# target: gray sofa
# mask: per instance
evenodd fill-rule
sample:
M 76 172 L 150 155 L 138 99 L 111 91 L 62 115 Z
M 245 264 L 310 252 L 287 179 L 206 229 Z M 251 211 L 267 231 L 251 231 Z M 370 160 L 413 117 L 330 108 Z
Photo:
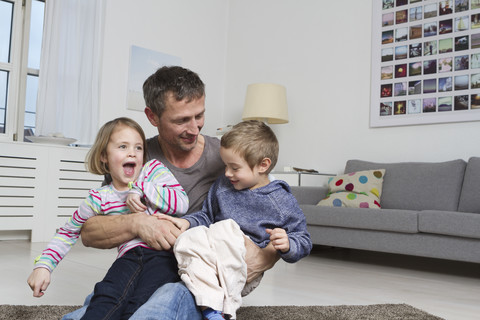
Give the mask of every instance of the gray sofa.
M 386 170 L 383 182 L 383 189 L 380 203 L 383 209 L 333 207 L 316 206 L 317 202 L 326 197 L 328 187 L 292 187 L 292 191 L 305 214 L 313 244 L 411 255 L 480 263 L 480 157 L 472 157 L 466 162 L 460 159 L 446 162 L 431 163 L 423 162 L 377 163 L 358 160 L 350 160 L 346 162 L 345 173 L 367 170 L 382 169 Z

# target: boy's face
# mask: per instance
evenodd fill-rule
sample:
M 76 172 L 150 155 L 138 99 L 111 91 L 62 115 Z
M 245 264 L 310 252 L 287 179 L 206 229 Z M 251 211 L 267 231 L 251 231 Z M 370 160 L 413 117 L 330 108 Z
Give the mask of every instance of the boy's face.
M 230 149 L 222 147 L 220 149 L 220 155 L 225 165 L 225 175 L 230 181 L 236 190 L 250 189 L 252 190 L 266 185 L 269 183 L 268 176 L 265 172 L 265 167 L 261 165 L 257 165 L 252 169 L 242 156 Z

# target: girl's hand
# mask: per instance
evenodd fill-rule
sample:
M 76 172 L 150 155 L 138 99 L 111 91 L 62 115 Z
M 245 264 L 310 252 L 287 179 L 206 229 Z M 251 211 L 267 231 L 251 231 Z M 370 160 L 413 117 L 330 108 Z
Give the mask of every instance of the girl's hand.
M 46 290 L 50 283 L 51 278 L 51 274 L 49 270 L 45 268 L 41 267 L 40 267 L 33 270 L 28 279 L 27 282 L 33 292 L 33 296 L 36 297 L 41 297 L 44 295 L 44 291 Z
M 285 230 L 281 228 L 276 228 L 274 229 L 266 229 L 266 233 L 270 234 L 270 240 L 274 248 L 284 253 L 288 252 L 290 248 L 289 243 L 289 239 L 287 234 Z
M 130 192 L 127 197 L 126 203 L 131 212 L 144 212 L 147 208 L 141 201 L 140 197 L 141 196 L 136 193 Z
M 155 216 L 159 219 L 167 220 L 171 222 L 180 229 L 181 232 L 183 232 L 187 230 L 190 226 L 190 224 L 188 220 L 174 217 L 164 214 L 157 214 L 153 215 Z

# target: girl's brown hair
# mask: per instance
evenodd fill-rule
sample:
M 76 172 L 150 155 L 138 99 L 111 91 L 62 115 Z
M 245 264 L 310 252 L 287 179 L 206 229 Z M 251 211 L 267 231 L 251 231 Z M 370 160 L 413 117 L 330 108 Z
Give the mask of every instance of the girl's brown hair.
M 146 141 L 144 132 L 140 125 L 135 121 L 129 118 L 124 117 L 120 117 L 106 123 L 102 126 L 97 134 L 95 141 L 88 153 L 86 157 L 86 167 L 89 172 L 100 175 L 105 175 L 109 173 L 108 164 L 100 160 L 107 157 L 107 147 L 112 134 L 117 127 L 121 125 L 129 127 L 137 131 L 141 136 L 143 144 L 143 161 L 145 164 L 146 158 Z

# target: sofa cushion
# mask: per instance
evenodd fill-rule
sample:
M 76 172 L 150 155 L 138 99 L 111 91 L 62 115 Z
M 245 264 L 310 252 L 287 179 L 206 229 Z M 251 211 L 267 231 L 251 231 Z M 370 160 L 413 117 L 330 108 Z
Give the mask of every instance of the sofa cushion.
M 386 169 L 382 190 L 381 205 L 383 209 L 427 210 L 428 209 L 437 210 L 456 211 L 458 206 L 460 195 L 466 164 L 464 160 L 459 159 L 451 161 L 434 163 L 422 162 L 379 163 L 357 160 L 348 160 L 345 169 L 345 173 L 354 172 L 363 170 Z
M 380 210 L 374 209 L 363 209 L 343 207 L 321 207 L 313 205 L 299 205 L 306 217 L 307 225 L 312 225 L 338 227 L 353 229 L 360 229 L 406 233 L 418 233 L 418 215 L 417 211 L 407 210 L 398 210 L 384 209 Z
M 466 167 L 464 179 L 459 204 L 458 211 L 476 213 L 480 213 L 480 157 L 473 157 L 469 159 Z
M 382 188 L 383 178 L 385 174 L 385 169 L 380 169 L 378 170 L 367 170 L 350 173 L 329 178 L 328 183 L 329 192 L 327 197 L 319 202 L 318 205 L 323 206 L 345 207 L 364 208 L 380 208 L 380 199 Z
M 299 204 L 311 204 L 313 205 L 318 203 L 321 199 L 325 198 L 328 192 L 328 186 L 291 186 L 291 191 L 294 196 Z
M 480 239 L 480 215 L 476 213 L 457 212 L 434 210 L 427 210 L 419 212 L 419 230 L 420 232 L 469 238 Z
M 383 179 L 385 172 L 384 168 L 377 170 L 368 170 L 348 173 L 343 175 L 339 175 L 334 177 L 329 178 L 328 182 L 328 186 L 331 193 L 342 191 L 354 192 L 359 193 L 372 193 L 379 198 L 381 195 Z
M 320 201 L 317 205 L 319 206 L 340 207 L 363 208 L 381 209 L 378 196 L 370 194 L 359 193 L 344 191 L 338 191 L 340 192 L 331 193 L 325 198 Z

